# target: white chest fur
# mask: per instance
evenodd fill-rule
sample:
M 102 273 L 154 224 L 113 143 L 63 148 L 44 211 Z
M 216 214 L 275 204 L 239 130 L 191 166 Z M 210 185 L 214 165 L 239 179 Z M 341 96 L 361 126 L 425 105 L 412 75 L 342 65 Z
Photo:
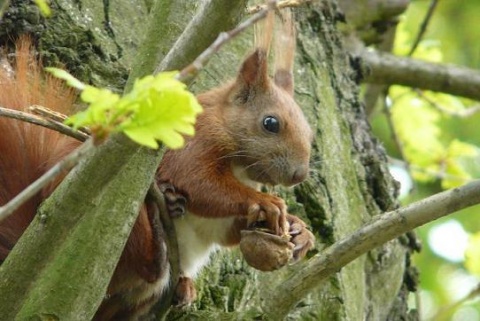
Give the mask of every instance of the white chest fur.
M 181 270 L 185 276 L 194 277 L 199 272 L 200 268 L 207 264 L 211 253 L 215 251 L 224 240 L 227 232 L 234 221 L 234 217 L 222 218 L 203 218 L 187 212 L 183 217 L 174 220 L 177 236 L 179 249 L 180 263 Z
M 220 244 L 224 243 L 226 235 L 234 221 L 234 217 L 218 218 L 204 218 L 188 212 L 182 217 L 174 220 L 177 236 L 179 249 L 180 263 L 180 269 L 185 276 L 193 278 L 203 266 L 207 264 L 211 253 L 218 249 Z M 233 175 L 243 184 L 257 190 L 260 188 L 260 184 L 248 178 L 244 168 L 239 166 L 232 166 Z

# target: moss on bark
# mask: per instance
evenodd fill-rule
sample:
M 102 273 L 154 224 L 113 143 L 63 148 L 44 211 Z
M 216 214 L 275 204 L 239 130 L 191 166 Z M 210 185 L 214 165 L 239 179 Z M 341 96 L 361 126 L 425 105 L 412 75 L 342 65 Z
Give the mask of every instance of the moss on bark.
M 352 79 L 357 78 L 351 69 L 335 24 L 339 14 L 331 1 L 321 0 L 296 10 L 299 30 L 296 76 L 296 98 L 304 109 L 316 133 L 312 157 L 313 171 L 309 180 L 293 191 L 283 192 L 295 214 L 304 210 L 319 240 L 329 245 L 355 229 L 374 215 L 395 206 L 395 185 L 388 174 L 383 150 L 372 137 L 358 98 L 358 88 Z M 117 253 L 132 223 L 134 199 L 140 199 L 145 187 L 141 182 L 137 192 L 130 194 L 130 182 L 117 172 L 109 183 L 78 194 L 67 194 L 73 184 L 87 183 L 89 177 L 100 184 L 102 175 L 128 165 L 130 174 L 136 171 L 148 176 L 158 158 L 129 147 L 112 159 L 107 155 L 95 159 L 99 168 L 90 176 L 71 178 L 42 209 L 47 218 L 47 223 L 37 220 L 30 229 L 24 246 L 16 248 L 16 254 L 0 268 L 0 308 L 0 315 L 13 316 L 24 302 L 23 293 L 31 291 L 39 303 L 29 301 L 22 313 L 29 316 L 33 313 L 53 313 L 58 316 L 65 316 L 63 310 L 37 310 L 38 306 L 49 306 L 42 298 L 50 286 L 72 277 L 85 283 L 57 291 L 66 297 L 77 291 L 89 291 L 86 287 L 99 287 L 92 296 L 92 300 L 98 300 L 108 281 L 106 272 L 117 258 L 111 258 L 94 272 L 90 269 L 97 265 L 88 260 L 88 267 L 73 274 L 57 273 L 57 268 L 69 270 L 77 255 L 94 250 L 81 240 L 83 233 L 106 234 L 103 227 L 112 217 L 101 219 L 106 212 L 116 217 L 120 205 L 130 209 L 112 231 L 122 235 L 112 244 L 97 251 L 106 258 L 108 250 Z M 144 52 L 134 58 L 146 26 L 145 22 L 151 3 L 144 0 L 132 1 L 59 0 L 51 2 L 57 13 L 47 22 L 39 16 L 38 10 L 29 2 L 15 0 L 0 25 L 0 41 L 27 31 L 35 34 L 48 64 L 61 62 L 83 80 L 122 91 L 127 72 L 134 65 L 143 74 L 163 57 L 188 20 L 184 19 L 166 32 L 162 50 L 152 49 L 159 55 L 144 57 Z M 320 288 L 309 294 L 289 314 L 288 319 L 347 320 L 380 318 L 388 314 L 394 302 L 404 302 L 408 291 L 401 287 L 406 259 L 404 246 L 396 242 L 390 242 L 344 268 Z M 275 318 L 275 313 L 268 310 L 264 304 L 275 292 L 279 283 L 298 269 L 295 265 L 273 273 L 259 273 L 246 265 L 235 251 L 219 253 L 197 282 L 199 286 L 199 301 L 188 311 L 173 310 L 171 317 L 187 320 L 239 320 Z M 246 33 L 223 49 L 195 81 L 192 87 L 196 92 L 212 87 L 234 75 L 252 42 L 251 34 Z M 66 227 L 78 224 L 79 216 L 90 216 L 99 226 L 84 225 L 71 229 Z M 59 244 L 58 239 L 69 233 L 84 250 L 75 251 L 77 243 Z M 45 235 L 50 223 L 64 225 L 57 234 Z M 95 303 L 75 312 L 80 316 L 90 316 Z M 406 315 L 406 306 L 398 305 L 392 316 Z M 31 282 L 50 270 L 53 274 L 38 284 Z M 48 217 L 56 212 L 62 219 L 56 223 Z M 116 192 L 110 191 L 117 184 L 126 184 Z M 82 281 L 90 272 L 99 277 Z M 114 198 L 122 198 L 125 203 L 114 203 Z M 183 15 L 178 11 L 166 20 Z M 391 287 L 384 287 L 385 280 L 391 281 Z M 137 67 L 135 60 L 148 66 Z M 58 254 L 60 259 L 55 263 L 51 260 Z M 29 268 L 34 265 L 40 267 L 37 271 Z M 182 1 L 179 6 L 192 2 Z M 32 250 L 35 241 L 37 251 Z M 157 6 L 165 1 L 156 1 Z

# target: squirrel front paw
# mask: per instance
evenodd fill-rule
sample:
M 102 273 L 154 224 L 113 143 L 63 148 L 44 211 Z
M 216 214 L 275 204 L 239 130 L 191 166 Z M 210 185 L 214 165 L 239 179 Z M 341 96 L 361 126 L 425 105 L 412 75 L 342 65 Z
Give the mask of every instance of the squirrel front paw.
M 185 214 L 186 210 L 186 198 L 182 194 L 178 193 L 173 185 L 169 183 L 165 182 L 160 184 L 159 185 L 160 190 L 164 195 L 166 204 L 170 217 L 174 218 L 179 217 Z
M 264 227 L 272 231 L 276 235 L 284 235 L 288 233 L 287 212 L 285 203 L 283 199 L 269 195 L 263 195 L 261 200 L 253 203 L 248 207 L 247 225 L 249 228 L 254 227 Z
M 177 284 L 173 300 L 173 304 L 178 307 L 189 305 L 195 301 L 197 296 L 195 286 L 192 279 L 188 277 L 180 276 Z
M 290 242 L 294 244 L 293 253 L 293 260 L 296 261 L 304 257 L 308 251 L 314 247 L 315 241 L 315 237 L 312 232 L 308 230 L 307 225 L 299 218 L 291 214 L 287 214 L 287 220 L 289 224 L 289 233 L 291 237 Z

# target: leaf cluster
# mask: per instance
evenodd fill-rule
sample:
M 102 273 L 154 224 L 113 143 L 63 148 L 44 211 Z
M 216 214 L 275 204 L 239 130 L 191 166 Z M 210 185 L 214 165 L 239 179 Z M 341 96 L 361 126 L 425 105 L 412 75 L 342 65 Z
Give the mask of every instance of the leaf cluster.
M 182 147 L 185 141 L 183 135 L 194 135 L 194 126 L 197 115 L 203 110 L 193 94 L 188 91 L 185 84 L 176 79 L 177 72 L 165 72 L 152 76 L 147 76 L 136 81 L 131 91 L 125 95 L 121 96 L 105 88 L 97 88 L 83 83 L 64 70 L 53 68 L 46 69 L 56 76 L 65 80 L 71 86 L 81 91 L 81 99 L 90 105 L 87 109 L 68 118 L 65 122 L 77 129 L 81 127 L 90 127 L 92 133 L 97 140 L 102 140 L 113 132 L 121 132 L 137 143 L 154 149 L 159 147 L 158 141 L 162 142 L 168 147 L 174 149 Z

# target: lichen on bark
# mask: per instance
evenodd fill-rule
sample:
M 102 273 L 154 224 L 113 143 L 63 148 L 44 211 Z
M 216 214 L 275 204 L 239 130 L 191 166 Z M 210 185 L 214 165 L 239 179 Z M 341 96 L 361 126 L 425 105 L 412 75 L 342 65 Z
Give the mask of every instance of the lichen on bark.
M 358 88 L 353 80 L 356 76 L 352 70 L 336 27 L 337 20 L 341 17 L 332 1 L 322 0 L 296 9 L 298 36 L 298 54 L 296 62 L 296 97 L 307 115 L 316 135 L 313 147 L 311 176 L 307 182 L 291 191 L 280 191 L 288 200 L 293 214 L 302 213 L 322 243 L 329 245 L 351 232 L 377 214 L 395 206 L 395 185 L 388 173 L 384 154 L 379 144 L 372 137 L 364 116 L 363 108 L 358 99 Z M 121 91 L 125 83 L 128 69 L 132 66 L 132 58 L 139 46 L 148 9 L 145 0 L 110 2 L 110 25 L 102 26 L 105 20 L 104 1 L 52 1 L 59 14 L 47 23 L 39 15 L 31 3 L 15 0 L 1 25 L 0 30 L 15 30 L 16 34 L 30 30 L 39 42 L 47 62 L 62 63 L 79 77 L 98 86 L 105 86 Z M 387 315 L 406 315 L 406 306 L 396 305 L 395 309 L 390 308 L 397 302 L 404 302 L 410 288 L 405 291 L 403 271 L 408 265 L 404 247 L 400 242 L 393 241 L 348 265 L 302 299 L 288 315 L 288 319 L 352 320 L 356 319 L 381 318 Z M 246 265 L 237 251 L 225 251 L 216 255 L 197 281 L 199 300 L 188 311 L 174 310 L 170 316 L 184 320 L 239 319 L 275 318 L 276 314 L 264 304 L 277 290 L 280 283 L 298 270 L 299 265 L 293 265 L 273 273 L 259 273 Z M 247 33 L 231 43 L 212 59 L 211 64 L 195 81 L 192 87 L 196 92 L 212 87 L 234 76 L 243 58 L 252 46 L 251 34 Z M 120 20 L 127 10 L 135 20 L 133 24 Z M 83 14 L 89 10 L 97 16 L 90 22 L 85 22 Z M 391 281 L 392 287 L 380 287 L 386 280 Z

